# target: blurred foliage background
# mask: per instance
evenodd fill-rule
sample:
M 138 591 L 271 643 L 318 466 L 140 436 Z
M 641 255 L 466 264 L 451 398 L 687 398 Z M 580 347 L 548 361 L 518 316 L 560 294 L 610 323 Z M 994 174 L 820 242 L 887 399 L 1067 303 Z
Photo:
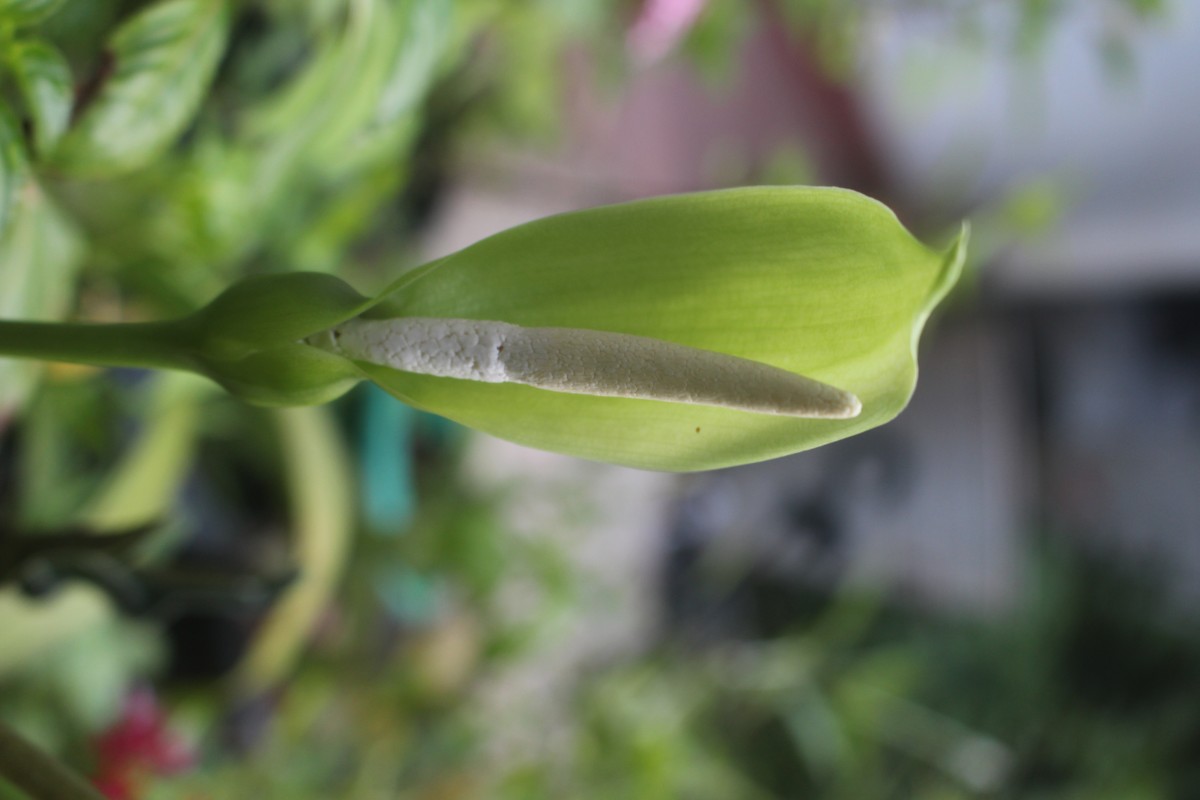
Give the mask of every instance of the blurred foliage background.
M 717 605 L 753 609 L 717 632 L 680 610 L 680 588 L 656 572 L 639 646 L 614 650 L 525 705 L 497 703 L 510 673 L 537 682 L 583 607 L 605 612 L 609 598 L 560 538 L 519 535 L 505 510 L 521 487 L 473 480 L 466 434 L 363 387 L 332 408 L 270 411 L 242 406 L 199 378 L 0 361 L 0 718 L 87 776 L 111 798 L 787 798 L 1183 798 L 1200 796 L 1200 630 L 1153 579 L 1032 523 L 1025 538 L 1027 575 L 1016 600 L 997 612 L 972 615 L 841 582 L 774 580 L 736 563 L 683 570 L 687 586 Z M 935 8 L 944 35 L 968 47 L 996 39 L 1033 65 L 1070 2 L 1023 0 L 998 34 L 986 2 L 851 2 L 375 0 L 0 0 L 0 314 L 7 318 L 113 321 L 163 318 L 195 310 L 238 276 L 290 270 L 335 271 L 369 294 L 427 255 L 423 242 L 460 173 L 492 173 L 529 152 L 560 152 L 579 128 L 581 79 L 591 97 L 612 98 L 640 74 L 667 65 L 694 73 L 713 92 L 730 86 L 752 32 L 783 38 L 827 100 L 814 123 L 851 151 L 793 142 L 751 159 L 728 149 L 713 156 L 699 185 L 834 180 L 882 197 L 924 233 L 972 214 L 981 233 L 980 265 L 1016 240 L 1054 226 L 1065 196 L 1051 180 L 1026 180 L 985 198 L 935 185 L 920 199 L 889 179 L 837 109 L 883 17 Z M 1159 0 L 1107 0 L 1115 24 L 1096 41 L 1098 60 L 1116 80 L 1137 67 L 1127 39 L 1167 13 Z M 586 527 L 600 506 L 625 502 L 577 488 L 554 495 L 561 512 L 546 525 Z M 627 191 L 603 180 L 586 189 L 589 200 L 621 199 Z M 970 314 L 979 290 L 967 287 L 959 314 Z M 685 505 L 672 489 L 667 516 Z

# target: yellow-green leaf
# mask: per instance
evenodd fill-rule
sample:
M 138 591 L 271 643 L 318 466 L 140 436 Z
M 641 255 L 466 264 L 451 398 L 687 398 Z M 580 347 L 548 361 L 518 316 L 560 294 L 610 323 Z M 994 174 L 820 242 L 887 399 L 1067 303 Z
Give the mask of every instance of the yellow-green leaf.
M 22 188 L 10 223 L 0 239 L 0 319 L 58 320 L 67 310 L 72 299 L 75 273 L 83 255 L 78 232 L 74 226 L 54 205 L 33 180 L 28 180 Z M 39 362 L 0 358 L 0 418 L 23 404 L 36 383 L 42 366 Z
M 388 76 L 376 109 L 376 124 L 388 124 L 412 110 L 424 95 L 435 76 L 438 65 L 450 34 L 454 5 L 452 0 L 407 0 L 402 5 L 399 17 L 402 27 L 402 38 L 394 53 Z
M 39 21 L 51 15 L 63 5 L 64 0 L 0 0 L 0 20 L 18 26 L 28 25 Z
M 18 125 L 8 108 L 0 104 L 0 237 L 6 232 L 10 223 L 18 190 L 27 178 L 27 169 L 26 158 Z
M 54 47 L 43 41 L 25 41 L 14 46 L 9 58 L 18 86 L 33 121 L 35 146 L 40 156 L 50 152 L 65 130 L 69 121 L 74 95 L 71 73 L 64 56 Z
M 313 57 L 300 75 L 272 101 L 254 111 L 246 128 L 251 138 L 272 142 L 276 159 L 288 154 L 305 161 L 308 168 L 328 172 L 342 170 L 376 140 L 390 141 L 388 135 L 406 123 L 420 98 L 434 78 L 447 41 L 452 8 L 448 0 L 354 0 L 347 4 L 343 28 L 317 42 Z
M 282 440 L 294 539 L 293 543 L 299 575 L 261 625 L 235 677 L 239 689 L 246 692 L 262 691 L 285 678 L 341 579 L 354 528 L 353 495 L 350 464 L 335 420 L 327 410 L 306 408 L 273 412 Z

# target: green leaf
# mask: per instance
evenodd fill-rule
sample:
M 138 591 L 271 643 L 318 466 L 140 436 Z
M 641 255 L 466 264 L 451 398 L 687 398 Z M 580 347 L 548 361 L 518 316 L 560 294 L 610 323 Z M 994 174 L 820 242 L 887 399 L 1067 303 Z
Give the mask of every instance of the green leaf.
M 446 0 L 407 0 L 398 3 L 387 0 L 356 0 L 348 4 L 343 28 L 317 42 L 316 52 L 303 72 L 272 102 L 257 110 L 247 125 L 249 137 L 272 142 L 276 151 L 304 159 L 306 168 L 327 172 L 346 169 L 344 162 L 355 162 L 360 151 L 405 121 L 433 79 L 448 38 L 452 4 Z
M 211 384 L 199 377 L 188 373 L 164 373 L 156 376 L 151 386 L 147 389 L 150 399 L 146 425 L 118 463 L 105 475 L 105 483 L 82 513 L 82 522 L 86 527 L 100 532 L 125 530 L 157 522 L 167 515 L 191 466 L 201 415 L 201 401 L 205 394 L 214 390 Z
M 0 588 L 0 680 L 9 679 L 36 660 L 90 629 L 108 623 L 113 615 L 111 604 L 100 589 L 74 582 L 48 598 L 29 599 L 15 588 Z
M 27 166 L 19 127 L 13 116 L 4 105 L 0 103 L 0 237 L 6 232 L 10 223 L 17 192 L 27 176 Z
M 246 692 L 261 691 L 285 678 L 322 613 L 328 606 L 343 572 L 354 530 L 354 488 L 351 479 L 352 467 L 336 420 L 327 409 L 306 408 L 277 411 L 273 415 L 280 431 L 293 530 L 295 558 L 300 575 L 262 623 L 235 677 L 239 688 Z
M 229 11 L 225 0 L 167 0 L 148 7 L 119 28 L 108 45 L 115 64 L 114 72 L 60 144 L 54 156 L 58 166 L 71 174 L 86 177 L 103 177 L 130 171 L 151 162 L 175 141 L 193 118 L 201 104 L 225 48 L 229 25 Z
M 60 318 L 66 311 L 71 300 L 75 273 L 83 253 L 76 229 L 31 179 L 24 185 L 10 225 L 0 239 L 0 319 L 51 320 Z M 0 416 L 22 406 L 37 381 L 42 366 L 37 362 L 0 359 Z
M 330 157 L 338 149 L 343 149 L 351 138 L 373 114 L 379 92 L 385 81 L 389 64 L 397 44 L 397 26 L 389 4 L 381 0 L 357 0 L 348 4 L 345 25 L 333 35 L 324 37 L 306 68 L 274 101 L 258 109 L 247 125 L 251 137 L 287 143 L 287 150 L 304 150 L 316 156 Z
M 5 21 L 17 26 L 28 25 L 39 21 L 51 15 L 63 5 L 64 0 L 0 0 L 0 21 Z
M 16 79 L 17 86 L 33 119 L 36 150 L 41 156 L 49 153 L 68 126 L 74 95 L 72 77 L 65 58 L 54 46 L 40 41 L 25 41 L 14 46 L 10 56 L 10 63 Z
M 454 5 L 452 0 L 406 0 L 400 13 L 402 36 L 388 71 L 388 76 L 376 109 L 376 124 L 388 124 L 409 112 L 423 99 L 433 79 L 450 35 Z
M 905 407 L 916 385 L 916 343 L 927 316 L 959 276 L 965 248 L 964 235 L 944 254 L 925 247 L 905 230 L 888 208 L 862 195 L 835 188 L 747 188 L 653 199 L 553 217 L 506 231 L 407 275 L 388 291 L 367 317 L 426 317 L 500 321 L 526 327 L 570 328 L 630 334 L 757 361 L 851 392 L 862 401 L 862 414 L 850 419 L 817 419 L 780 416 L 705 405 L 564 393 L 520 385 L 414 374 L 358 360 L 365 374 L 403 401 L 505 439 L 547 450 L 650 469 L 696 471 L 782 456 L 850 436 L 889 421 Z

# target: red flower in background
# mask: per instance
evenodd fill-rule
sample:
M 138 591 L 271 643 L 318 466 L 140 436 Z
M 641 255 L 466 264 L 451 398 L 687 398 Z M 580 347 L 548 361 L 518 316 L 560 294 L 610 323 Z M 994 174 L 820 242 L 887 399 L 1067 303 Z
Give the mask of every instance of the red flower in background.
M 180 737 L 169 730 L 166 716 L 151 690 L 139 687 L 128 694 L 120 718 L 94 741 L 98 768 L 92 780 L 97 789 L 111 800 L 137 800 L 141 795 L 141 788 L 147 777 L 173 774 L 188 769 L 194 762 L 194 753 Z

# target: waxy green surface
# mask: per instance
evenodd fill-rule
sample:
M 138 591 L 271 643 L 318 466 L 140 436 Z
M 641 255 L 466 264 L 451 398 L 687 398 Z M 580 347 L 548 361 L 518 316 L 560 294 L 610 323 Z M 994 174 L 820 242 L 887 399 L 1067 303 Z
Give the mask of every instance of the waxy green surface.
M 647 336 L 760 361 L 851 391 L 863 401 L 862 415 L 850 420 L 797 419 L 661 401 L 571 395 L 522 386 L 417 375 L 359 361 L 358 366 L 369 377 L 404 402 L 514 442 L 586 458 L 657 470 L 699 470 L 762 460 L 808 449 L 870 429 L 894 418 L 910 399 L 917 379 L 916 343 L 929 313 L 955 282 L 963 262 L 965 235 L 944 253 L 928 248 L 907 232 L 888 208 L 864 196 L 841 189 L 771 187 L 665 197 L 551 217 L 501 233 L 406 275 L 384 295 L 369 317 L 412 316 L 496 320 L 520 325 L 593 329 Z

